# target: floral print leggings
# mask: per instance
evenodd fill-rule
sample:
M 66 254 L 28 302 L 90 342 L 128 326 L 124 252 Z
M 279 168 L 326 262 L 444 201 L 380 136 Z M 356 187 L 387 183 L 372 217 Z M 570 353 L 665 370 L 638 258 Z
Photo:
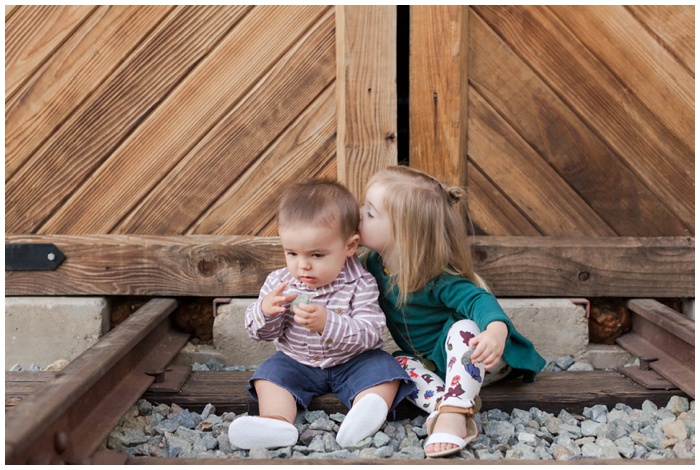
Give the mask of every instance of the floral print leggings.
M 472 364 L 471 359 L 472 350 L 468 345 L 469 340 L 481 332 L 476 323 L 465 319 L 457 322 L 450 328 L 445 344 L 447 356 L 446 381 L 442 380 L 436 373 L 431 371 L 418 359 L 412 356 L 397 355 L 396 359 L 417 385 L 417 394 L 410 396 L 409 400 L 419 407 L 431 413 L 444 404 L 465 408 L 474 406 L 474 400 L 480 391 L 481 387 L 502 379 L 510 373 L 511 369 L 502 358 L 490 371 L 485 371 L 482 363 Z

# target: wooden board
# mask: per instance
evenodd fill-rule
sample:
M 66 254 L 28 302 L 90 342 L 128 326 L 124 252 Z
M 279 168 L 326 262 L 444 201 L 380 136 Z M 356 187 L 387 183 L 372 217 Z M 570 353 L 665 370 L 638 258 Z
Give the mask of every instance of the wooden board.
M 116 235 L 74 236 L 29 236 L 6 236 L 6 243 L 54 243 L 67 258 L 56 271 L 5 271 L 5 295 L 115 295 L 232 297 L 237 296 L 257 296 L 266 276 L 273 270 L 285 265 L 278 237 L 210 236 L 200 235 L 167 237 Z M 476 271 L 482 275 L 497 297 L 694 297 L 694 238 L 561 238 L 539 237 L 474 237 L 472 249 Z
M 554 169 L 543 160 L 539 156 L 521 136 L 479 95 L 470 90 L 470 138 L 469 151 L 470 159 L 501 188 L 521 188 L 523 191 L 510 191 L 507 196 L 522 211 L 541 233 L 548 236 L 563 236 L 574 233 L 583 236 L 615 236 L 615 232 L 576 192 L 561 179 Z
M 324 91 L 335 79 L 335 24 L 333 12 L 330 8 L 301 38 L 289 37 L 296 42 L 256 84 L 201 140 L 197 145 L 188 152 L 176 166 L 170 170 L 112 232 L 119 233 L 161 235 L 186 232 L 195 220 L 217 201 L 221 201 L 221 194 L 235 182 L 254 184 L 258 189 L 267 187 L 279 194 L 281 187 L 266 179 L 270 175 L 261 175 L 256 179 L 245 172 L 257 158 L 273 145 L 280 135 L 288 132 L 295 135 L 300 131 L 291 126 L 307 108 L 310 101 Z M 239 207 L 247 207 L 254 199 L 238 193 L 234 200 Z M 141 198 L 139 194 L 131 194 L 125 204 L 128 208 Z M 309 176 L 314 169 L 311 165 L 298 177 L 302 179 Z M 221 76 L 233 81 L 237 80 L 231 73 L 223 72 Z M 227 232 L 242 235 L 257 233 L 246 230 Z M 313 158 L 316 152 L 308 150 L 303 154 Z M 282 170 L 286 167 L 287 160 L 278 162 Z M 125 209 L 113 215 L 120 217 L 129 210 Z M 239 68 L 231 57 L 232 69 Z M 270 59 L 270 54 L 263 53 L 263 57 Z M 303 163 L 298 160 L 291 160 L 296 164 Z
M 26 5 L 11 11 L 12 15 L 8 18 L 8 11 L 6 7 L 5 46 L 5 94 L 7 100 L 47 58 L 97 7 L 93 6 L 71 5 L 64 5 L 57 8 L 49 5 Z M 27 34 L 28 31 L 37 31 L 41 34 Z
M 100 85 L 129 55 L 173 7 L 158 6 L 113 6 L 101 5 L 93 12 L 55 53 L 51 55 L 11 98 L 6 100 L 5 153 L 6 182 L 41 145 Z
M 134 133 L 107 160 L 51 217 L 39 232 L 74 234 L 110 232 L 144 196 L 151 186 L 180 164 L 186 167 L 184 174 L 177 176 L 192 184 L 206 185 L 207 181 L 196 178 L 187 169 L 190 160 L 212 158 L 213 169 L 222 172 L 239 142 L 229 143 L 232 122 L 224 118 L 227 112 L 249 93 L 269 70 L 271 64 L 288 52 L 326 10 L 327 6 L 263 6 L 254 7 L 217 45 L 216 50 L 197 65 Z M 256 115 L 260 110 L 254 105 L 244 116 L 260 123 L 271 118 L 267 114 Z M 214 133 L 226 131 L 201 149 L 196 147 L 211 128 Z M 167 196 L 168 185 L 159 186 L 155 196 Z M 206 165 L 196 169 L 203 177 L 212 176 Z M 130 178 L 118 185 L 110 184 L 114 179 L 127 174 Z M 239 122 L 236 131 L 244 134 L 248 127 Z M 322 76 L 321 83 L 313 83 L 321 90 L 328 79 Z M 304 100 L 297 104 L 298 112 L 308 103 Z M 273 88 L 283 83 L 279 80 L 271 80 Z M 186 115 L 188 119 L 172 119 L 177 114 Z M 233 167 L 242 164 L 232 161 L 227 164 Z M 266 33 L 275 30 L 274 40 Z M 202 202 L 198 202 L 198 207 L 208 207 Z M 272 77 L 280 76 L 278 68 Z M 230 178 L 233 172 L 223 173 Z M 305 47 L 315 44 L 311 40 Z M 168 234 L 179 233 L 171 229 Z M 171 205 L 172 197 L 165 202 Z M 258 126 L 263 132 L 266 126 Z
M 265 228 L 270 224 L 276 224 L 275 217 L 281 188 L 288 181 L 300 181 L 307 177 L 317 176 L 319 168 L 324 168 L 331 162 L 335 165 L 336 145 L 336 119 L 335 86 L 331 84 L 289 128 L 284 134 L 267 149 L 218 200 L 209 210 L 204 213 L 187 232 L 197 234 L 220 234 L 234 233 L 243 235 L 276 236 L 278 231 L 266 232 Z M 336 180 L 335 169 L 328 177 Z
M 374 173 L 380 169 L 397 163 L 397 132 L 396 51 L 396 5 L 337 5 L 336 10 L 336 54 L 337 78 L 336 86 L 338 111 L 337 126 L 337 168 L 338 180 L 345 184 L 358 198 L 362 197 L 365 182 Z
M 694 74 L 695 66 L 695 28 L 694 5 L 628 5 L 627 8 L 633 13 L 636 18 L 656 35 L 664 46 Z
M 49 217 L 69 198 L 115 149 L 127 140 L 133 129 L 147 117 L 153 107 L 166 98 L 174 86 L 190 73 L 193 66 L 204 58 L 246 11 L 248 7 L 230 7 L 178 6 L 139 47 L 71 116 L 32 156 L 6 184 L 6 233 L 30 233 L 39 230 Z M 78 213 L 74 222 L 93 220 L 88 214 Z M 148 160 L 154 156 L 140 148 L 139 159 Z M 131 172 L 112 174 L 111 178 L 122 178 Z M 54 228 L 59 231 L 64 225 L 55 224 Z M 103 213 L 95 222 L 108 215 Z M 68 224 L 70 220 L 58 218 Z M 158 146 L 163 140 L 156 140 Z
M 410 14 L 410 150 L 409 160 L 411 166 L 431 174 L 450 186 L 467 186 L 467 151 L 468 67 L 469 38 L 468 23 L 469 7 L 462 5 L 420 5 L 411 7 Z
M 639 98 L 628 87 L 594 52 L 582 46 L 580 38 L 569 34 L 569 28 L 546 6 L 513 6 L 507 7 L 485 6 L 472 6 L 484 20 L 536 73 L 547 78 L 549 86 L 598 134 L 606 136 L 608 143 L 625 164 L 653 191 L 659 196 L 687 227 L 694 227 L 694 198 L 688 196 L 694 194 L 694 147 L 688 145 L 689 136 L 681 136 L 663 120 L 657 110 L 663 103 L 650 108 Z M 588 34 L 597 35 L 596 25 L 590 24 Z
M 470 15 L 471 48 L 470 76 L 471 92 L 482 98 L 474 104 L 473 114 L 477 114 L 476 106 L 488 106 L 494 109 L 489 114 L 503 116 L 514 133 L 523 138 L 531 149 L 523 150 L 537 154 L 519 161 L 517 165 L 530 165 L 529 161 L 540 160 L 552 168 L 547 177 L 562 180 L 617 234 L 644 236 L 664 236 L 693 233 L 669 209 L 663 200 L 651 191 L 616 154 L 600 135 L 589 128 L 587 124 L 531 67 L 490 28 L 479 15 Z M 515 223 L 510 212 L 502 215 L 497 212 L 512 200 L 524 205 L 521 194 L 529 192 L 531 186 L 538 184 L 539 180 L 516 180 L 497 186 L 504 194 L 503 200 L 490 202 L 495 212 L 484 216 L 475 213 L 475 220 L 488 222 L 488 227 L 501 223 L 510 230 L 503 233 L 487 231 L 489 235 L 531 235 L 511 225 Z M 580 216 L 569 223 L 567 236 L 578 232 L 577 227 L 589 226 L 588 214 L 579 210 Z M 490 159 L 499 159 L 499 154 L 472 155 L 472 159 L 484 160 L 485 175 L 490 176 Z M 481 187 L 478 173 L 470 172 L 470 205 L 473 186 Z M 525 213 L 532 207 L 537 212 L 550 210 L 528 204 L 519 210 Z M 473 131 L 469 134 L 477 144 L 482 137 Z M 493 152 L 505 152 L 505 148 L 497 148 Z M 489 120 L 479 124 L 489 126 Z M 563 199 L 565 192 L 556 196 Z
M 525 384 L 518 380 L 497 383 L 483 388 L 480 395 L 483 403 L 483 410 L 495 409 L 510 412 L 515 408 L 527 410 L 533 406 L 552 413 L 558 413 L 563 409 L 573 413 L 582 413 L 584 407 L 603 403 L 611 410 L 618 402 L 639 408 L 647 398 L 660 406 L 665 406 L 672 395 L 684 395 L 679 389 L 648 391 L 615 371 L 582 371 L 578 372 L 541 372 L 533 384 Z M 184 408 L 199 409 L 210 403 L 220 410 L 256 413 L 257 404 L 243 391 L 252 372 L 193 372 L 181 391 L 176 394 L 146 393 L 143 398 L 160 403 L 176 403 Z M 346 408 L 331 393 L 312 400 L 311 409 L 322 409 L 328 412 L 347 412 Z M 421 413 L 406 401 L 397 412 L 404 417 L 413 417 Z
M 509 413 L 515 408 L 526 410 L 534 406 L 548 412 L 558 414 L 563 408 L 572 413 L 582 413 L 584 408 L 602 404 L 611 409 L 619 402 L 638 409 L 646 399 L 661 407 L 666 405 L 673 395 L 686 396 L 678 389 L 648 391 L 616 371 L 598 371 L 554 372 L 541 372 L 532 384 L 524 384 L 519 379 L 495 383 L 483 388 L 480 395 L 483 403 L 482 410 L 498 409 Z M 143 398 L 156 403 L 174 403 L 191 410 L 200 410 L 209 403 L 215 406 L 218 412 L 228 411 L 257 413 L 257 406 L 254 400 L 244 391 L 252 372 L 211 372 L 193 371 L 179 392 L 146 392 Z M 41 385 L 42 381 L 50 379 L 53 373 L 38 373 L 39 378 L 26 380 L 26 376 L 32 372 L 6 372 L 6 407 L 8 396 L 18 398 L 29 394 Z M 329 413 L 348 411 L 333 394 L 329 394 L 313 399 L 310 409 L 323 409 Z M 397 411 L 404 417 L 414 417 L 422 412 L 406 401 Z

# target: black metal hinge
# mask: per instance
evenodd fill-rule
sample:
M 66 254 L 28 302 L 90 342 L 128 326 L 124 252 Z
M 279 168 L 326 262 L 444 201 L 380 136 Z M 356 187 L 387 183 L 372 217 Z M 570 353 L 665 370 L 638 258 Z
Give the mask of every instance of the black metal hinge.
M 55 270 L 66 258 L 64 254 L 53 244 L 34 244 L 6 243 L 5 254 L 5 271 L 40 271 Z

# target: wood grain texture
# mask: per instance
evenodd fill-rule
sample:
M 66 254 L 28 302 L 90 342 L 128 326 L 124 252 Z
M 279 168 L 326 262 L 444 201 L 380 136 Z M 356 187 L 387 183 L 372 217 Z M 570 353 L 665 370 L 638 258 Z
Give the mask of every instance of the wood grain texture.
M 71 261 L 65 261 L 57 271 L 45 272 L 47 276 L 40 279 L 34 276 L 38 273 L 6 272 L 6 286 L 15 285 L 17 290 L 13 287 L 6 290 L 6 294 L 13 292 L 17 295 L 30 295 L 38 289 L 49 295 L 71 292 L 75 295 L 104 294 L 140 296 L 257 296 L 266 276 L 273 270 L 284 266 L 283 254 L 278 239 L 233 236 L 211 237 L 144 237 L 111 235 L 93 236 L 64 236 L 50 237 Z M 25 242 L 42 239 L 36 236 L 16 238 Z
M 524 384 L 519 379 L 497 382 L 481 390 L 482 410 L 497 409 L 509 413 L 515 408 L 523 410 L 535 406 L 544 411 L 557 414 L 563 409 L 580 415 L 586 407 L 603 404 L 612 409 L 619 402 L 638 408 L 647 399 L 663 407 L 674 394 L 683 394 L 679 389 L 649 391 L 614 371 L 578 371 L 574 372 L 540 372 L 534 383 Z M 252 372 L 199 372 L 193 371 L 179 393 L 146 393 L 143 398 L 158 403 L 175 403 L 191 410 L 199 410 L 211 402 L 218 410 L 239 413 L 247 411 L 254 415 L 257 411 L 256 403 L 244 391 Z M 328 394 L 313 399 L 310 409 L 322 409 L 330 414 L 334 412 L 346 413 L 347 409 L 334 395 Z M 403 418 L 424 414 L 405 400 L 397 411 Z
M 411 6 L 410 15 L 410 145 L 409 165 L 434 176 L 451 186 L 467 186 L 467 149 L 468 135 L 467 122 L 469 70 L 468 16 L 470 8 L 460 5 L 449 5 L 427 6 Z
M 547 163 L 543 161 L 531 147 L 476 93 L 471 93 L 470 102 L 470 158 L 504 193 L 535 226 L 543 235 L 554 236 L 612 236 L 616 233 L 567 185 Z
M 6 243 L 54 243 L 67 257 L 56 271 L 5 271 L 5 295 L 128 295 L 225 297 L 238 296 L 257 296 L 266 276 L 273 270 L 285 265 L 279 238 L 203 235 L 160 237 L 123 235 L 56 236 L 29 235 L 25 236 L 6 236 Z M 610 237 L 584 238 L 533 237 L 473 237 L 474 265 L 498 297 L 694 297 L 694 239 L 678 237 L 642 238 Z
M 475 237 L 472 247 L 475 268 L 498 296 L 553 297 L 635 297 L 634 292 L 643 293 L 642 297 L 695 297 L 694 239 L 682 237 L 655 237 L 643 238 L 621 237 L 570 238 L 550 237 Z
M 549 8 L 556 16 L 580 41 L 590 51 L 626 85 L 628 93 L 634 95 L 660 122 L 669 134 L 674 135 L 685 147 L 694 149 L 695 133 L 695 84 L 694 75 L 678 62 L 675 56 L 640 24 L 625 7 L 608 5 L 595 8 L 580 6 L 554 6 Z M 616 43 L 619 47 L 609 47 Z
M 325 11 L 326 7 L 260 6 L 253 9 L 237 26 L 172 92 L 126 141 L 66 203 L 42 229 L 42 233 L 103 233 L 111 230 L 151 187 L 183 158 L 234 104 L 238 102 L 315 21 Z M 129 179 L 113 184 L 116 175 L 129 174 Z M 275 40 L 271 41 L 267 33 L 270 29 L 276 31 Z
M 335 38 L 333 10 L 329 9 L 324 16 L 279 59 L 274 61 L 272 67 L 234 107 L 229 113 L 220 120 L 180 162 L 151 189 L 144 199 L 113 232 L 120 233 L 164 235 L 184 232 L 236 181 L 247 183 L 279 192 L 280 180 L 276 186 L 263 175 L 254 180 L 246 170 L 290 127 L 307 107 L 335 78 Z M 313 158 L 314 152 L 307 149 L 296 161 L 292 161 L 290 166 L 304 165 L 307 156 Z M 132 192 L 128 207 L 139 195 Z M 237 203 L 244 206 L 250 199 L 244 198 Z M 119 217 L 124 212 L 111 210 L 114 216 Z M 254 234 L 246 231 L 234 231 L 227 233 Z M 232 194 L 237 199 L 241 196 Z
M 153 6 L 100 6 L 75 31 L 6 102 L 5 151 L 5 180 L 7 181 L 32 154 L 70 115 L 119 65 L 169 11 L 171 7 Z
M 73 32 L 94 10 L 96 6 L 68 5 L 24 5 L 11 12 L 9 19 L 7 7 L 6 12 L 7 22 L 5 26 L 5 93 L 6 99 L 10 98 L 14 93 L 41 65 Z
M 194 64 L 201 60 L 241 16 L 247 11 L 247 7 L 177 7 L 135 52 L 58 130 L 6 184 L 6 233 L 29 233 L 37 231 L 57 208 L 80 187 L 95 170 L 123 141 L 190 70 Z M 129 171 L 117 174 L 117 181 L 121 182 Z M 144 159 L 151 157 L 148 153 L 140 153 Z M 78 214 L 77 218 L 83 218 L 86 214 Z M 53 230 L 50 225 L 44 232 Z
M 478 168 L 470 162 L 468 172 L 469 177 L 468 188 L 468 196 L 469 214 L 474 227 L 469 230 L 477 235 L 508 236 L 537 236 L 542 235 L 533 224 L 528 220 L 499 188 Z
M 660 42 L 689 70 L 694 74 L 695 68 L 695 5 L 628 5 L 627 7 L 642 24 L 657 37 Z
M 259 235 L 275 216 L 280 194 L 286 185 L 312 177 L 319 168 L 324 168 L 330 161 L 335 159 L 336 144 L 335 139 L 336 123 L 335 86 L 329 86 L 268 150 L 255 161 L 217 201 L 188 232 L 196 234 L 226 234 Z
M 372 6 L 338 5 L 336 9 L 336 46 L 337 80 L 336 84 L 338 113 L 337 164 L 338 180 L 345 184 L 358 198 L 362 195 L 366 180 L 378 170 L 397 163 L 396 24 L 396 6 Z
M 556 178 L 561 178 L 618 234 L 629 236 L 691 235 L 690 231 L 668 208 L 601 139 L 534 71 L 475 14 L 471 16 L 471 55 L 470 84 L 508 123 L 556 173 Z M 513 181 L 509 189 L 514 192 L 527 192 L 527 182 Z M 525 235 L 516 231 L 511 235 Z M 567 233 L 573 237 L 577 233 Z
M 590 50 L 581 47 L 579 39 L 569 33 L 566 27 L 549 9 L 542 7 L 489 7 L 474 6 L 475 11 L 540 75 L 545 77 L 550 87 L 582 117 L 595 132 L 605 137 L 607 143 L 645 184 L 662 199 L 687 227 L 694 226 L 694 198 L 689 196 L 694 193 L 694 149 L 689 147 L 669 130 L 650 109 L 645 106 Z

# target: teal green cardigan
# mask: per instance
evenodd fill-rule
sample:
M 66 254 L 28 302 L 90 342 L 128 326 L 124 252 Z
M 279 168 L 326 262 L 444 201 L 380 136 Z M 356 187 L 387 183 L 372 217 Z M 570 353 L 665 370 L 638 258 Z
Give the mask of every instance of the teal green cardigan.
M 506 363 L 514 369 L 517 375 L 522 374 L 524 382 L 533 382 L 536 374 L 544 367 L 545 361 L 536 351 L 531 341 L 518 333 L 494 296 L 465 278 L 444 273 L 430 281 L 422 290 L 408 296 L 406 304 L 403 308 L 397 308 L 398 289 L 390 284 L 391 278 L 385 274 L 381 258 L 377 253 L 372 251 L 366 255 L 365 265 L 369 272 L 376 278 L 380 292 L 380 305 L 387 318 L 387 326 L 394 340 L 403 351 L 413 355 L 413 349 L 435 363 L 439 375 L 445 380 L 446 358 L 445 343 L 449 329 L 456 322 L 462 319 L 469 319 L 475 322 L 483 332 L 492 321 L 501 321 L 507 325 L 508 331 L 503 357 Z M 407 333 L 404 325 L 408 325 L 410 337 Z

